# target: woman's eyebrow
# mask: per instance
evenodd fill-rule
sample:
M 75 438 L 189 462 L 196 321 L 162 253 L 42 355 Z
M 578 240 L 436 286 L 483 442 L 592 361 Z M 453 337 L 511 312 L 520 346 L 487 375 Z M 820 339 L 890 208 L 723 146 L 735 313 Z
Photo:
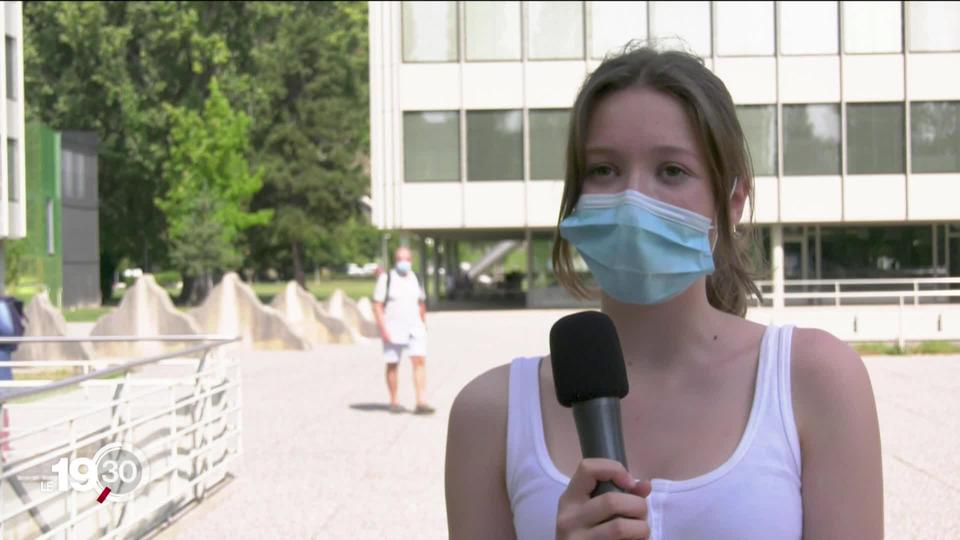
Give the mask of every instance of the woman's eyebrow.
M 693 159 L 699 160 L 699 155 L 691 149 L 685 147 L 669 145 L 659 145 L 652 148 L 651 151 L 659 154 L 681 154 Z

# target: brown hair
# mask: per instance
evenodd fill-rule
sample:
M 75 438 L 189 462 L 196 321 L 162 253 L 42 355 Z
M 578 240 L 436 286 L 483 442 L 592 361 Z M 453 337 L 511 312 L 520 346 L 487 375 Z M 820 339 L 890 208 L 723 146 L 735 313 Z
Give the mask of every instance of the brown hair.
M 761 294 L 750 273 L 747 252 L 750 235 L 735 235 L 731 223 L 729 197 L 735 177 L 753 200 L 753 174 L 747 147 L 731 96 L 722 81 L 703 65 L 703 61 L 694 55 L 678 51 L 659 51 L 646 46 L 637 48 L 630 44 L 621 53 L 608 58 L 586 79 L 579 92 L 572 111 L 567 147 L 565 182 L 558 223 L 572 213 L 581 194 L 585 163 L 584 149 L 587 125 L 593 110 L 604 97 L 625 88 L 644 87 L 660 91 L 677 99 L 689 115 L 706 155 L 706 163 L 712 181 L 718 237 L 714 253 L 715 272 L 707 278 L 707 294 L 710 304 L 720 310 L 740 316 L 745 316 L 749 296 L 754 295 L 759 299 Z M 574 294 L 582 298 L 591 296 L 573 269 L 571 244 L 559 236 L 558 228 L 553 247 L 553 268 L 558 281 Z

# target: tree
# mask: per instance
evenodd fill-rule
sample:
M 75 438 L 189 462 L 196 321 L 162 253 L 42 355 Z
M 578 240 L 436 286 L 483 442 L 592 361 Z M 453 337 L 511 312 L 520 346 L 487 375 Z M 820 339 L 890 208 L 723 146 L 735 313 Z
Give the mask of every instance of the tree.
M 250 120 L 244 113 L 233 110 L 214 79 L 210 84 L 210 95 L 204 103 L 202 113 L 183 107 L 171 108 L 170 156 L 164 167 L 167 192 L 156 199 L 156 205 L 164 213 L 168 226 L 168 243 L 172 262 L 185 275 L 200 279 L 197 287 L 188 292 L 191 301 L 201 300 L 212 285 L 212 273 L 240 264 L 242 257 L 237 245 L 241 232 L 250 227 L 267 223 L 273 214 L 270 210 L 248 211 L 249 202 L 262 185 L 262 171 L 251 172 L 247 158 L 250 147 L 248 132 Z
M 253 57 L 256 66 L 258 92 L 264 97 L 258 106 L 254 136 L 258 162 L 265 169 L 265 185 L 254 201 L 256 208 L 275 208 L 275 218 L 257 241 L 262 259 L 275 261 L 278 250 L 289 257 L 295 279 L 303 285 L 305 264 L 329 238 L 343 239 L 338 233 L 353 233 L 363 228 L 346 225 L 359 219 L 362 212 L 361 198 L 368 190 L 367 156 L 369 141 L 366 4 L 347 2 L 297 2 L 284 4 L 278 16 L 275 37 L 254 49 Z

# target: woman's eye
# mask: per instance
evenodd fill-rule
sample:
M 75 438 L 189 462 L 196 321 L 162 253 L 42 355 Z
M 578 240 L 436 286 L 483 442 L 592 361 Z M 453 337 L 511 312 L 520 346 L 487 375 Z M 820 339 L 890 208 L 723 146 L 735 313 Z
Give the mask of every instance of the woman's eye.
M 675 180 L 683 178 L 689 175 L 686 170 L 679 166 L 675 165 L 666 165 L 662 170 L 662 175 L 668 179 Z
M 590 168 L 588 170 L 587 176 L 589 177 L 604 178 L 609 177 L 615 174 L 614 168 L 608 165 L 602 164 L 601 165 L 597 165 Z

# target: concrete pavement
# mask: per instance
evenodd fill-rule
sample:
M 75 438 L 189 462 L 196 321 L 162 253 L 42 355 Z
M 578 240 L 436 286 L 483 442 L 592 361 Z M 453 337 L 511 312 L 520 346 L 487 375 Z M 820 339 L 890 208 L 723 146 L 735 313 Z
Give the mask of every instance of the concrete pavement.
M 244 454 L 233 470 L 235 477 L 157 536 L 162 539 L 183 538 L 344 538 L 434 539 L 446 537 L 443 483 L 444 446 L 449 407 L 458 391 L 473 377 L 516 356 L 546 353 L 549 328 L 562 311 L 435 312 L 429 315 L 428 400 L 438 408 L 435 416 L 393 415 L 384 409 L 387 399 L 379 345 L 327 346 L 308 352 L 250 352 L 242 354 L 244 406 L 243 427 Z M 883 443 L 887 538 L 960 538 L 960 381 L 960 356 L 948 357 L 878 357 L 866 359 L 878 402 Z M 400 369 L 400 399 L 408 408 L 413 406 L 412 373 L 407 362 Z

